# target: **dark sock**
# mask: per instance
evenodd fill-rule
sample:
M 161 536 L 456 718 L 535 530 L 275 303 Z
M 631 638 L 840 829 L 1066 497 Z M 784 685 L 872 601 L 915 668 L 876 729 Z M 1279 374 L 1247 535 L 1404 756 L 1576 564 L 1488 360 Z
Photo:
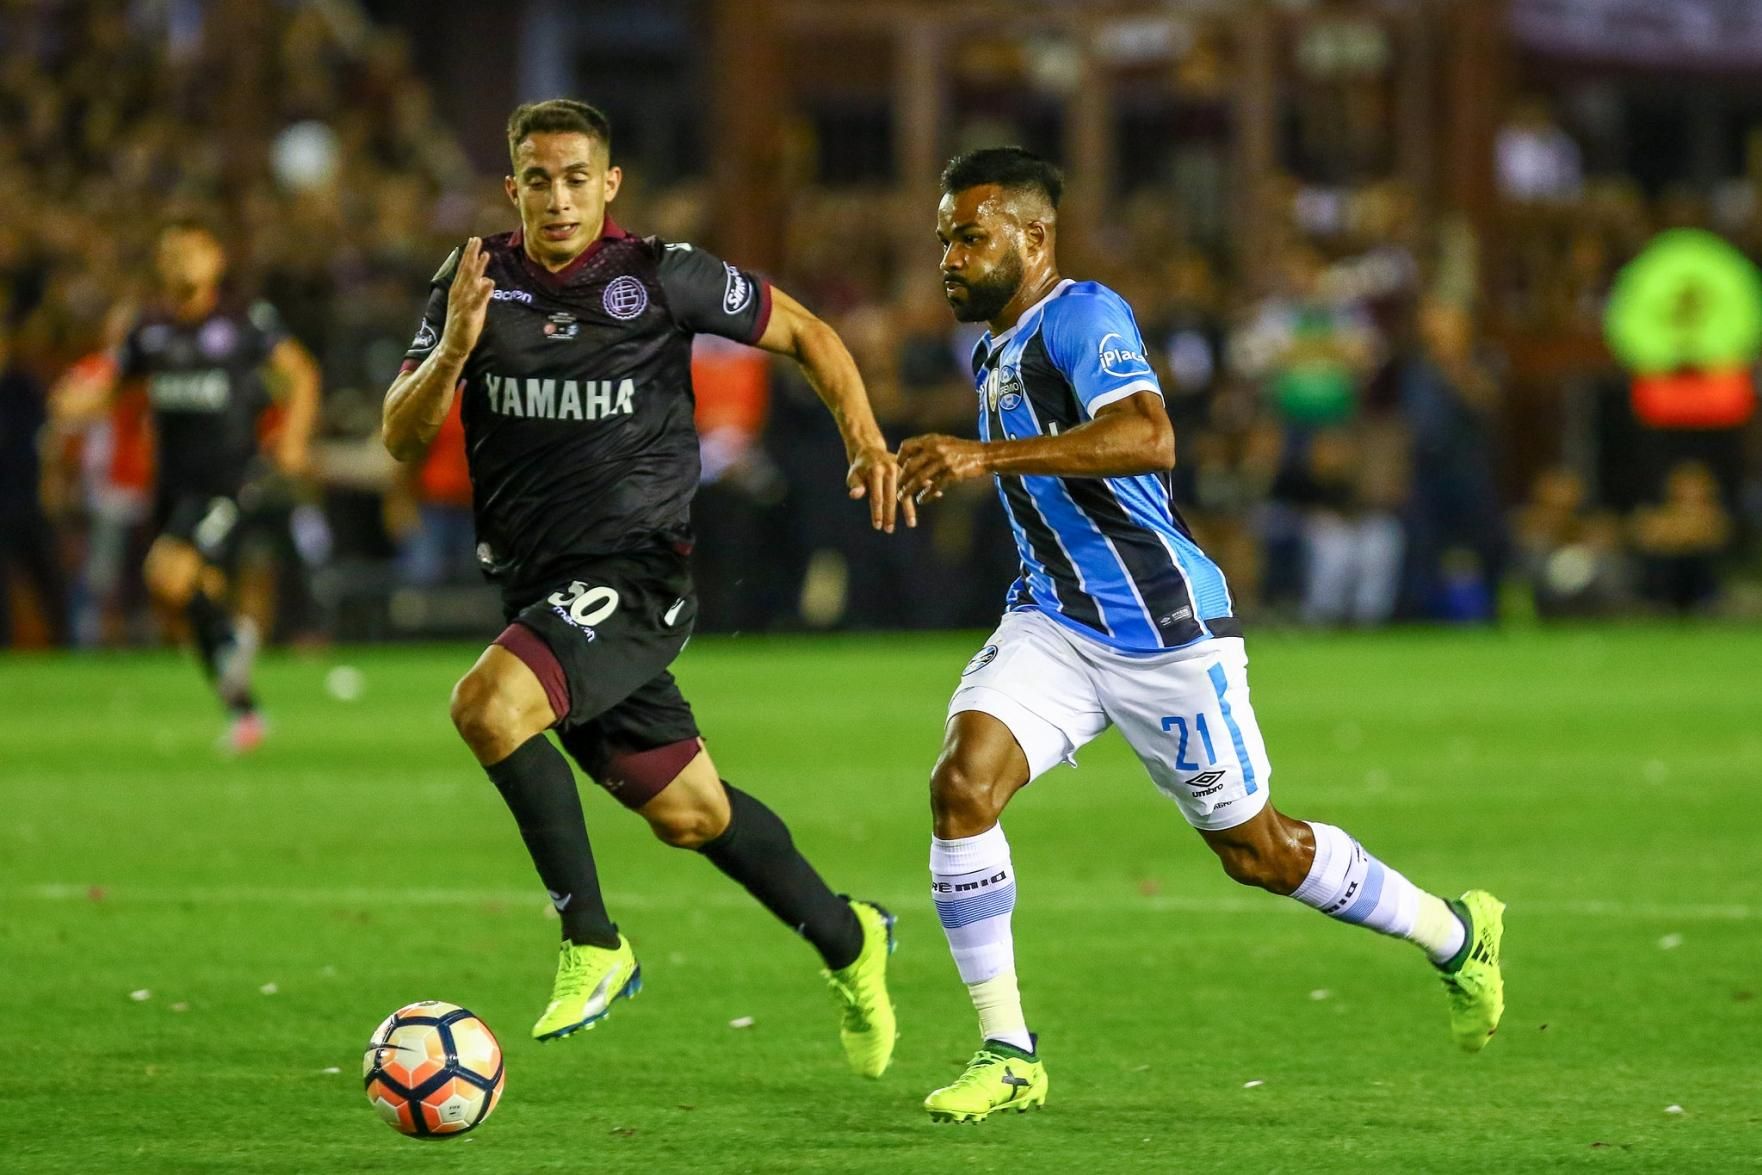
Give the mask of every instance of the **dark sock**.
M 221 650 L 235 639 L 235 628 L 231 617 L 224 606 L 199 589 L 192 596 L 186 607 L 186 613 L 205 674 L 213 682 L 218 672 L 217 660 Z M 223 696 L 222 700 L 229 712 L 235 716 L 252 712 L 257 708 L 252 694 L 248 689 L 235 696 Z
M 762 905 L 808 940 L 819 951 L 827 967 L 836 971 L 854 962 L 863 947 L 862 927 L 848 901 L 834 894 L 795 847 L 787 827 L 765 804 L 723 781 L 732 808 L 730 824 L 722 834 L 699 850 L 722 872 L 745 887 Z
M 205 592 L 197 589 L 186 606 L 186 613 L 204 670 L 211 679 L 217 672 L 216 659 L 220 650 L 233 639 L 233 628 L 231 619 L 224 608 Z
M 564 757 L 542 733 L 529 739 L 506 758 L 484 768 L 513 814 L 538 873 L 561 917 L 563 937 L 574 944 L 616 948 L 620 937 L 605 908 L 575 780 Z

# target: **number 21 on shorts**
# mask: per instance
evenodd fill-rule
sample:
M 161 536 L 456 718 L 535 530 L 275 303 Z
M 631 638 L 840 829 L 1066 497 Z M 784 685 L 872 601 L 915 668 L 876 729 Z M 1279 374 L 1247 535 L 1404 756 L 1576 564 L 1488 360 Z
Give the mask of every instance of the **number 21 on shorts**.
M 1161 719 L 1162 730 L 1178 733 L 1178 745 L 1174 765 L 1177 771 L 1197 772 L 1201 769 L 1201 765 L 1189 759 L 1191 733 L 1189 721 L 1185 716 L 1168 716 Z M 1201 713 L 1192 719 L 1192 728 L 1196 729 L 1203 747 L 1207 760 L 1206 766 L 1216 766 L 1217 758 L 1205 714 Z

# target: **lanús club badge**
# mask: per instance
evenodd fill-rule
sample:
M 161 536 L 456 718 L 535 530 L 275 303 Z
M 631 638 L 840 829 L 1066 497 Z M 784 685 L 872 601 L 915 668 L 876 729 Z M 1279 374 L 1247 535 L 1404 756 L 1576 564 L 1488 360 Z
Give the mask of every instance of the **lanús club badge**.
M 602 303 L 605 312 L 615 319 L 624 320 L 634 319 L 646 309 L 649 303 L 648 291 L 641 281 L 631 275 L 622 275 L 608 283 L 603 294 Z

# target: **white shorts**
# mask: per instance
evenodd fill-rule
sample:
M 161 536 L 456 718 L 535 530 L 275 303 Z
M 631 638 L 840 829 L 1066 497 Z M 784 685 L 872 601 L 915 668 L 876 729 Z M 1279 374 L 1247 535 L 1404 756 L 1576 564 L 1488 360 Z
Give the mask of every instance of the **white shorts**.
M 1075 764 L 1074 752 L 1116 724 L 1159 789 L 1178 804 L 1190 825 L 1207 831 L 1234 827 L 1254 817 L 1267 803 L 1271 768 L 1249 699 L 1244 642 L 1239 638 L 1213 638 L 1182 649 L 1147 655 L 1127 655 L 1086 637 L 1037 610 L 1007 614 L 982 650 L 970 661 L 948 707 L 950 716 L 963 711 L 985 712 L 1005 723 L 1026 755 L 1033 779 L 1065 760 Z

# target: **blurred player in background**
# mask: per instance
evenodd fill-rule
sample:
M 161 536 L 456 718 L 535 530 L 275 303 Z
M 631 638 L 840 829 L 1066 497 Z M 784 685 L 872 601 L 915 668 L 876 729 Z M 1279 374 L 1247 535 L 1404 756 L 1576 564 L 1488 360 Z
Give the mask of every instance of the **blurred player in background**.
M 1242 631 L 1222 574 L 1193 541 L 1170 496 L 1174 435 L 1131 308 L 1106 286 L 1061 278 L 1055 255 L 1057 208 L 1064 181 L 1056 168 L 1015 147 L 957 156 L 944 171 L 938 221 L 945 295 L 959 320 L 990 325 L 973 354 L 980 440 L 929 435 L 901 446 L 900 494 L 934 499 L 957 481 L 992 475 L 1016 536 L 1022 566 L 1001 625 L 967 666 L 949 707 L 944 746 L 933 773 L 932 895 L 954 958 L 979 1014 L 982 1047 L 956 1082 L 929 1094 L 925 1108 L 937 1120 L 978 1121 L 1001 1108 L 1027 1109 L 1045 1102 L 1048 1080 L 1018 994 L 1011 927 L 1017 881 L 999 816 L 1016 791 L 1116 724 L 1160 790 L 1174 800 L 1235 880 L 1289 896 L 1334 918 L 1414 941 L 1429 955 L 1448 991 L 1455 1040 L 1471 1052 L 1484 1047 L 1504 1011 L 1499 957 L 1503 905 L 1483 890 L 1449 903 L 1419 889 L 1335 826 L 1289 819 L 1267 803 L 1271 766 L 1249 702 Z
M 142 382 L 150 404 L 157 444 L 154 539 L 146 557 L 145 582 L 157 606 L 185 616 L 203 668 L 230 718 L 226 744 L 238 753 L 256 748 L 265 731 L 251 686 L 251 671 L 258 640 L 253 624 L 232 616 L 226 601 L 227 580 L 241 508 L 239 503 L 259 456 L 258 420 L 275 397 L 284 405 L 284 417 L 269 452 L 277 469 L 291 476 L 305 472 L 319 403 L 319 371 L 310 353 L 287 333 L 268 303 L 236 304 L 225 293 L 226 254 L 216 231 L 195 220 L 176 220 L 165 225 L 157 241 L 156 270 L 162 298 L 134 321 L 113 360 L 64 379 L 55 398 L 55 416 L 64 424 L 90 419 L 106 410 L 120 387 Z
M 764 280 L 686 244 L 633 236 L 606 215 L 623 175 L 611 161 L 610 126 L 593 106 L 561 99 L 520 107 L 510 119 L 508 196 L 520 214 L 519 230 L 465 243 L 437 272 L 418 332 L 384 406 L 384 442 L 400 461 L 420 458 L 459 396 L 474 495 L 479 561 L 501 590 L 508 626 L 455 687 L 451 710 L 456 727 L 508 804 L 561 921 L 563 938 L 552 1000 L 531 1031 L 537 1040 L 557 1039 L 598 1023 L 615 1000 L 641 988 L 637 957 L 605 909 L 572 769 L 544 732 L 551 729 L 583 769 L 671 845 L 698 851 L 816 947 L 842 1011 L 841 1041 L 856 1072 L 879 1077 L 891 1058 L 896 1030 L 884 979 L 893 918 L 877 906 L 836 896 L 797 850 L 784 823 L 758 799 L 722 781 L 669 668 L 691 633 L 698 606 L 690 572 L 690 503 L 701 476 L 690 371 L 693 335 L 718 335 L 796 359 L 837 420 L 847 449 L 849 495 L 867 500 L 873 526 L 892 530 L 897 475 L 851 355 L 830 328 Z

